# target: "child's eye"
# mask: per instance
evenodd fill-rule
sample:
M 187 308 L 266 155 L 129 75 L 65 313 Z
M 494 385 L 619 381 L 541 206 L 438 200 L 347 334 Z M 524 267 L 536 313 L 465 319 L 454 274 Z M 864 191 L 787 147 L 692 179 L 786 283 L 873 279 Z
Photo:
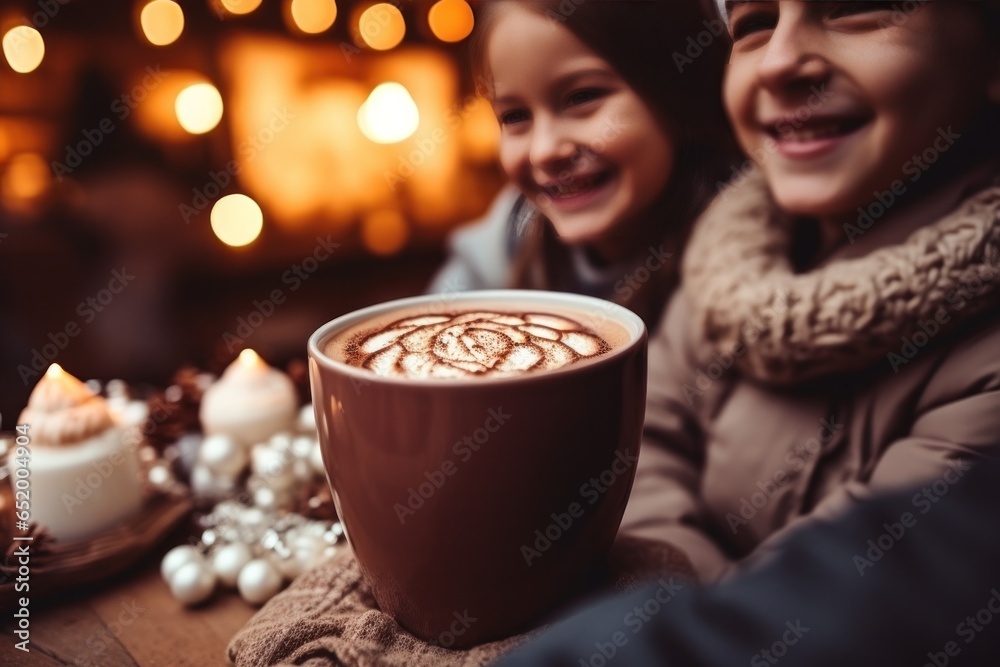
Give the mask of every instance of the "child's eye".
M 774 12 L 764 11 L 748 11 L 734 18 L 731 29 L 732 40 L 737 41 L 754 33 L 764 31 L 773 30 L 776 25 L 777 17 Z
M 567 105 L 570 106 L 580 105 L 603 96 L 603 92 L 595 89 L 585 89 L 572 92 L 567 98 Z
M 501 126 L 507 126 L 512 125 L 526 121 L 528 118 L 528 114 L 521 110 L 513 110 L 499 113 L 497 116 L 498 121 Z

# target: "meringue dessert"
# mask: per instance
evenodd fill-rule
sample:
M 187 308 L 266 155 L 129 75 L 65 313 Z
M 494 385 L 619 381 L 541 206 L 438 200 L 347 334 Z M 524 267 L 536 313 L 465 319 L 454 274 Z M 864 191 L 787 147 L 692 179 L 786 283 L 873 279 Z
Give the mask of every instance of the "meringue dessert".
M 138 454 L 140 438 L 115 421 L 106 400 L 54 363 L 34 388 L 17 424 L 28 426 L 30 458 L 30 520 L 45 528 L 50 535 L 63 542 L 90 538 L 118 524 L 137 513 L 143 505 L 144 497 Z
M 207 389 L 203 397 L 200 409 L 200 419 L 205 436 L 227 435 L 249 450 L 253 445 L 267 440 L 274 434 L 292 429 L 298 412 L 298 401 L 293 384 L 287 375 L 268 365 L 252 349 L 245 349 L 225 371 L 220 378 Z

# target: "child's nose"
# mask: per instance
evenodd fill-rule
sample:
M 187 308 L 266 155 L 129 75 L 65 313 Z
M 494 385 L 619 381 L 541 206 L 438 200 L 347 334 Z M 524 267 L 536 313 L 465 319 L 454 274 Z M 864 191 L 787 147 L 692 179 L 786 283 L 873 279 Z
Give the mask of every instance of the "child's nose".
M 823 40 L 821 35 L 803 22 L 789 20 L 784 22 L 780 21 L 773 31 L 758 67 L 758 77 L 763 85 L 773 90 L 785 88 L 796 85 L 818 83 L 828 76 L 828 65 L 821 52 Z
M 539 167 L 551 166 L 571 159 L 576 153 L 578 149 L 577 143 L 563 122 L 537 118 L 531 140 L 529 158 L 532 165 Z

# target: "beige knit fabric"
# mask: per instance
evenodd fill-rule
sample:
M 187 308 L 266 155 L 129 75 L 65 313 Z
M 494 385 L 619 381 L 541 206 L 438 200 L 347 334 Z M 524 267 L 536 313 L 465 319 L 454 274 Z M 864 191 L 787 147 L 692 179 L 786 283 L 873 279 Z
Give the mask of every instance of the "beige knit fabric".
M 745 373 L 760 380 L 779 384 L 863 368 L 901 345 L 902 338 L 917 332 L 922 321 L 933 320 L 943 307 L 948 319 L 944 331 L 1000 302 L 1000 180 L 966 200 L 950 214 L 912 234 L 903 244 L 885 247 L 860 258 L 835 261 L 806 273 L 794 274 L 789 258 L 791 222 L 779 212 L 760 174 L 753 174 L 721 194 L 696 225 L 682 265 L 684 292 L 691 302 L 696 329 L 722 354 L 734 354 L 737 366 Z
M 380 611 L 350 549 L 341 549 L 337 555 L 298 578 L 289 588 L 272 598 L 232 639 L 227 650 L 229 660 L 238 667 L 333 667 L 343 665 L 358 667 L 478 667 L 495 662 L 499 657 L 536 635 L 541 628 L 500 640 L 461 649 L 450 649 L 418 639 L 402 628 L 393 618 Z M 645 581 L 673 575 L 685 581 L 695 580 L 694 570 L 686 555 L 671 545 L 628 536 L 619 536 L 610 557 L 608 580 L 593 583 L 592 593 L 631 589 Z

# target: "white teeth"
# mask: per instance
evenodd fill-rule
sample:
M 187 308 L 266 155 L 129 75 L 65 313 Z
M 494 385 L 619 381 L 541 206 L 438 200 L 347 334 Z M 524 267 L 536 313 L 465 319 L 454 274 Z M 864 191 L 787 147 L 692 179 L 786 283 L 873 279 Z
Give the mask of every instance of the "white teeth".
M 838 123 L 820 127 L 806 128 L 781 132 L 781 138 L 788 141 L 797 142 L 806 142 L 829 137 L 836 136 L 842 133 L 842 125 Z
M 581 179 L 576 179 L 568 184 L 559 184 L 551 186 L 547 186 L 546 189 L 552 196 L 566 196 L 573 195 L 592 188 L 598 183 L 600 176 L 592 176 Z

